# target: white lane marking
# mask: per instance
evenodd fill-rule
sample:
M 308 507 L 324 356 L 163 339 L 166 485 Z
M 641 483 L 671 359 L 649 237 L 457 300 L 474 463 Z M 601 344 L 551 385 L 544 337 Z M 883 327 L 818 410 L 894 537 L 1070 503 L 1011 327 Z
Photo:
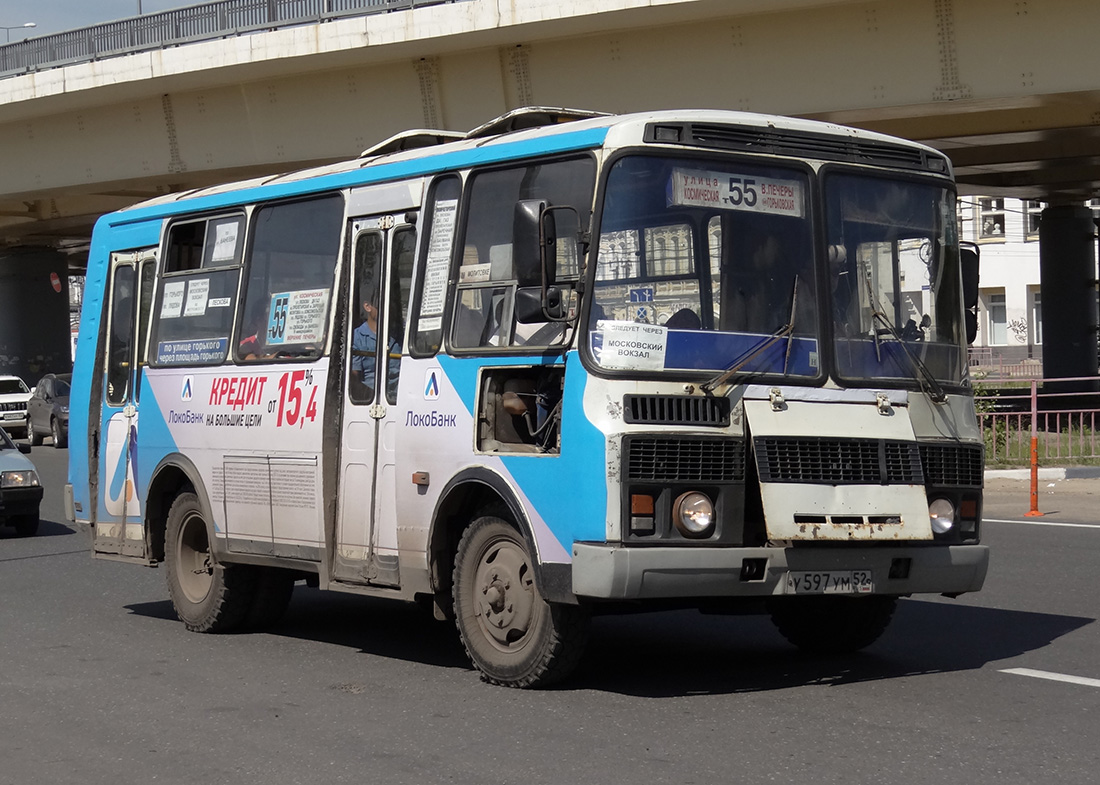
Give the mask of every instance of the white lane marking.
M 1000 672 L 1004 673 L 1069 683 L 1100 688 L 1100 679 L 1081 677 L 1044 671 L 1025 668 L 1002 669 Z
M 1100 529 L 1100 524 L 1063 523 L 1051 521 L 1008 519 L 996 519 L 983 517 L 981 522 L 997 523 L 1020 524 L 1053 527 L 1061 527 L 1095 529 Z

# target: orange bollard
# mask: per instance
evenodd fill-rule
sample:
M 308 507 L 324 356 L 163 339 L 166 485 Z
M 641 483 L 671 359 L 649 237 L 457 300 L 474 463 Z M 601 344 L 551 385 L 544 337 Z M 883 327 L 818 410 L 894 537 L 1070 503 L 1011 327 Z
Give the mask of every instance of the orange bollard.
M 1031 459 L 1030 510 L 1025 513 L 1025 517 L 1040 517 L 1044 515 L 1038 508 L 1038 463 L 1037 436 L 1033 435 L 1031 438 Z

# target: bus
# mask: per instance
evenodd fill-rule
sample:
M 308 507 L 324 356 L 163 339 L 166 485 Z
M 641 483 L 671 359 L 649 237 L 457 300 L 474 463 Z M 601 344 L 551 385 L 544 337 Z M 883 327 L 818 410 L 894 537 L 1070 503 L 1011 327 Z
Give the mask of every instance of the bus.
M 814 652 L 847 652 L 870 645 L 885 631 L 899 598 L 929 592 L 953 597 L 982 588 L 989 556 L 980 538 L 984 456 L 967 364 L 978 273 L 956 237 L 956 194 L 950 160 L 932 148 L 879 134 L 811 121 L 717 110 L 665 111 L 618 115 L 530 106 L 463 133 L 421 129 L 397 135 L 343 163 L 166 195 L 99 218 L 92 237 L 72 388 L 68 515 L 90 533 L 94 557 L 165 567 L 169 596 L 183 625 L 199 633 L 265 628 L 281 618 L 296 584 L 414 602 L 455 623 L 473 666 L 491 684 L 534 688 L 566 678 L 581 658 L 592 615 L 640 609 L 698 608 L 711 613 L 765 613 L 793 645 Z

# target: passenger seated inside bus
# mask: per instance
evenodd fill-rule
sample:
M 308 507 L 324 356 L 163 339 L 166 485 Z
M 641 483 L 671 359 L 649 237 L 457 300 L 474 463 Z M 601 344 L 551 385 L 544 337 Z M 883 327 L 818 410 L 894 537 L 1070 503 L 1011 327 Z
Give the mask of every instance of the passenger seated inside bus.
M 378 315 L 378 294 L 375 282 L 371 279 L 363 282 L 360 299 L 364 320 L 353 330 L 351 367 L 352 399 L 357 400 L 373 400 L 376 380 Z M 400 347 L 391 335 L 388 341 L 387 364 L 387 396 L 392 399 L 396 394 L 400 362 Z
M 254 314 L 243 324 L 237 354 L 239 361 L 249 361 L 262 358 L 263 336 L 266 325 L 265 314 L 262 310 L 259 314 Z

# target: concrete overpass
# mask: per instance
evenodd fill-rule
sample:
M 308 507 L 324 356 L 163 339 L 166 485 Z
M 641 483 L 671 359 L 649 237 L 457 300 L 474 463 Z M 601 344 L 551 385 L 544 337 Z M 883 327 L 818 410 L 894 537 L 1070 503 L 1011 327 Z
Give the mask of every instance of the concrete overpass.
M 148 196 L 349 157 L 397 131 L 412 127 L 466 130 L 519 105 L 538 104 L 621 111 L 661 107 L 716 107 L 827 119 L 921 140 L 950 153 L 964 194 L 1011 195 L 1067 206 L 1100 194 L 1100 49 L 1094 42 L 1100 11 L 1095 0 L 514 0 L 458 0 L 433 4 L 377 1 L 387 13 L 326 15 L 220 31 L 215 38 L 79 62 L 5 72 L 1 46 L 0 129 L 0 246 L 30 245 L 73 250 L 76 263 L 96 216 Z M 1089 280 L 1095 277 L 1092 246 L 1068 249 L 1061 240 L 1056 255 Z M 327 8 L 346 0 L 268 0 L 267 6 L 292 3 Z M 1075 235 L 1086 217 L 1078 210 L 1058 207 Z

